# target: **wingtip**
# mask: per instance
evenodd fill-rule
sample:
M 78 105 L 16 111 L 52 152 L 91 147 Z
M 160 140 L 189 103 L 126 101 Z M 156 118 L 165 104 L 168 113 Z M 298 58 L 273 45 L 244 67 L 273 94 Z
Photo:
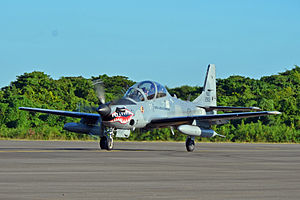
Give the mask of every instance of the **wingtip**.
M 262 109 L 258 107 L 252 107 L 252 110 L 261 111 Z
M 269 111 L 268 113 L 271 115 L 278 115 L 283 114 L 281 112 L 277 111 Z

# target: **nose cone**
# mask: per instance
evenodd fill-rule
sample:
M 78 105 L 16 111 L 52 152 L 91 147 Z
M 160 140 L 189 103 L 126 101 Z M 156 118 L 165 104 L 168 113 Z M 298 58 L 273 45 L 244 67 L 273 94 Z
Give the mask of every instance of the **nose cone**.
M 98 108 L 98 113 L 103 117 L 108 116 L 111 112 L 111 108 L 106 104 L 101 104 Z

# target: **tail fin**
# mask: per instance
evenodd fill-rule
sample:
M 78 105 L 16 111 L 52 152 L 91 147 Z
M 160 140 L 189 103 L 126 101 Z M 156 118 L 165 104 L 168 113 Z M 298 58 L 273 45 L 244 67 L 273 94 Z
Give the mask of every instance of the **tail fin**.
M 209 64 L 208 67 L 204 85 L 203 90 L 200 96 L 199 96 L 192 102 L 199 106 L 203 107 L 208 106 L 216 106 L 217 104 L 216 85 L 216 80 L 215 65 L 213 64 Z

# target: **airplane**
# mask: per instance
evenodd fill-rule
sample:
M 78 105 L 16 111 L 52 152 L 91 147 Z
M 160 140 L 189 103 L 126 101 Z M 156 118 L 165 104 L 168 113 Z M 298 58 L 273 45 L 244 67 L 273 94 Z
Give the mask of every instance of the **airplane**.
M 115 101 L 105 103 L 105 96 L 103 83 L 98 81 L 94 83 L 95 91 L 100 103 L 96 113 L 89 113 L 46 109 L 26 107 L 18 107 L 21 110 L 66 116 L 82 119 L 78 124 L 73 122 L 64 124 L 64 129 L 73 132 L 100 136 L 100 149 L 113 150 L 113 137 L 126 138 L 130 137 L 130 132 L 136 129 L 151 130 L 161 128 L 169 127 L 174 135 L 174 129 L 176 129 L 181 133 L 187 135 L 185 145 L 188 152 L 194 151 L 195 147 L 195 137 L 212 137 L 217 136 L 226 137 L 217 133 L 211 129 L 212 125 L 228 124 L 229 120 L 270 115 L 277 115 L 282 113 L 276 111 L 262 111 L 257 107 L 239 107 L 217 106 L 216 76 L 214 64 L 208 65 L 206 76 L 202 93 L 192 102 L 179 99 L 175 96 L 171 96 L 163 85 L 153 81 L 145 81 L 139 82 L 130 87 L 123 97 Z M 217 114 L 217 111 L 232 111 L 228 113 Z

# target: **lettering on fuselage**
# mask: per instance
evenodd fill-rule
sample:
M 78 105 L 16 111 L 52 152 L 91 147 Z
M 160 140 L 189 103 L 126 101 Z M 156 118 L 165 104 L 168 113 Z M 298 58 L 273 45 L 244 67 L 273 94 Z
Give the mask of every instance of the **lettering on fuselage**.
M 111 117 L 114 119 L 110 120 L 110 122 L 118 122 L 122 124 L 126 124 L 127 123 L 131 120 L 134 115 L 132 112 L 127 109 L 126 108 L 124 112 L 116 112 L 112 113 Z
M 158 106 L 154 106 L 154 109 L 163 110 L 171 111 L 170 110 L 170 108 L 162 107 Z

